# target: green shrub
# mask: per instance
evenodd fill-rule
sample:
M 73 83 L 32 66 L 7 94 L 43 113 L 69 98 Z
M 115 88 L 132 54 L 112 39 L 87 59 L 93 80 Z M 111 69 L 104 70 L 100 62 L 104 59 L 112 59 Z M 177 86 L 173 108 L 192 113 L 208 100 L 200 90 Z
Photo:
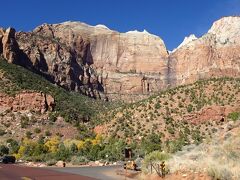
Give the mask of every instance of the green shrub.
M 149 154 L 145 156 L 143 164 L 143 170 L 146 172 L 150 164 L 151 165 L 153 163 L 162 163 L 160 162 L 165 161 L 171 158 L 170 154 L 164 152 L 158 151 L 154 151 Z
M 236 121 L 240 119 L 240 112 L 233 112 L 228 114 L 228 118 L 232 120 L 232 121 Z
M 190 103 L 187 107 L 187 110 L 189 113 L 193 111 L 193 107 Z
M 0 129 L 0 136 L 2 136 L 6 134 L 6 132 L 4 130 Z
M 147 154 L 153 151 L 160 150 L 161 150 L 161 136 L 157 134 L 153 133 L 148 135 L 142 140 L 140 147 L 141 145 L 141 152 L 142 150 L 144 154 Z
M 8 147 L 4 145 L 0 145 L 0 156 L 2 156 L 9 153 L 9 148 Z
M 19 145 L 17 141 L 13 139 L 7 139 L 6 143 L 10 144 L 9 145 L 9 149 L 11 154 L 16 153 L 17 153 L 19 149 Z
M 49 137 L 50 136 L 53 134 L 48 130 L 45 131 L 45 136 Z
M 35 128 L 34 131 L 37 135 L 38 134 L 41 132 L 41 129 L 39 128 Z
M 58 114 L 56 113 L 50 113 L 49 118 L 50 123 L 51 122 L 55 122 L 57 119 Z
M 26 128 L 29 124 L 29 118 L 27 116 L 23 115 L 24 116 L 21 116 L 20 120 L 21 128 Z
M 72 164 L 75 165 L 80 165 L 88 163 L 90 161 L 84 156 L 72 156 L 71 161 Z
M 26 133 L 26 137 L 29 139 L 31 139 L 32 133 L 33 132 L 27 131 Z
M 155 105 L 155 109 L 160 109 L 161 106 L 159 102 L 158 101 Z

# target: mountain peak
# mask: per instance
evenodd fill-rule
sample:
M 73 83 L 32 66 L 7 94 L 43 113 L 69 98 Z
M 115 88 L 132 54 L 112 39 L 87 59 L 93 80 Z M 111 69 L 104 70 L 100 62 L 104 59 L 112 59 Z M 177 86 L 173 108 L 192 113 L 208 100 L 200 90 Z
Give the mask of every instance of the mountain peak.
M 171 52 L 175 52 L 175 51 L 183 46 L 187 45 L 188 44 L 193 41 L 199 39 L 193 34 L 190 35 L 184 38 L 183 42 L 175 49 Z
M 224 17 L 214 22 L 212 26 L 208 32 L 209 33 L 215 34 L 218 35 L 227 35 L 235 33 L 235 32 L 240 30 L 240 16 L 227 16 L 229 17 Z

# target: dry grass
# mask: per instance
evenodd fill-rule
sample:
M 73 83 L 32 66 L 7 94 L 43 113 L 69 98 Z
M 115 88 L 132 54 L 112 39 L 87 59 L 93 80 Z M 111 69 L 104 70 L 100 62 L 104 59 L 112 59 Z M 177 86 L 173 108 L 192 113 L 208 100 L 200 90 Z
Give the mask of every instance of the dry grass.
M 205 142 L 197 146 L 195 145 L 186 146 L 183 150 L 175 154 L 168 162 L 169 167 L 171 172 L 190 170 L 194 172 L 204 172 L 209 174 L 214 179 L 232 180 L 236 180 L 240 179 L 240 130 L 240 122 L 238 121 L 231 126 L 235 127 L 229 132 L 228 129 L 229 124 L 225 125 L 222 130 L 220 130 L 210 142 Z

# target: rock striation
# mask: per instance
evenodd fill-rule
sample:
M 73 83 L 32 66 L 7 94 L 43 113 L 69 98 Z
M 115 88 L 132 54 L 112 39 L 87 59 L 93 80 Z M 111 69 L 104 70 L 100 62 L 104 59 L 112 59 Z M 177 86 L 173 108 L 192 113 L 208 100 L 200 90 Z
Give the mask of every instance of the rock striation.
M 42 75 L 52 82 L 68 90 L 79 92 L 94 98 L 107 99 L 121 99 L 132 101 L 140 99 L 170 86 L 175 86 L 190 83 L 200 79 L 226 76 L 235 77 L 240 75 L 240 17 L 224 17 L 214 23 L 210 30 L 206 34 L 199 38 L 192 35 L 184 40 L 182 44 L 172 52 L 168 53 L 163 41 L 160 37 L 151 34 L 144 30 L 143 32 L 135 31 L 130 31 L 125 33 L 121 33 L 111 30 L 103 25 L 92 26 L 79 22 L 66 22 L 58 24 L 44 24 L 38 27 L 31 32 L 16 32 L 12 28 L 5 30 L 0 28 L 0 52 L 9 62 L 21 65 L 33 71 Z

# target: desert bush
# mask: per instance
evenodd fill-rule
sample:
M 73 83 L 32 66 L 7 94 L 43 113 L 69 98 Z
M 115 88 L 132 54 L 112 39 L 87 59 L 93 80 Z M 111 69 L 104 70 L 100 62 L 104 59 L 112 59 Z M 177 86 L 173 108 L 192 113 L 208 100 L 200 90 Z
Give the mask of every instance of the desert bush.
M 228 118 L 232 120 L 232 121 L 236 121 L 240 119 L 240 112 L 231 112 L 233 113 L 229 113 Z
M 71 163 L 74 165 L 78 165 L 85 164 L 90 161 L 84 156 L 73 156 L 71 159 Z
M 27 131 L 26 133 L 26 137 L 29 139 L 31 139 L 32 133 L 33 132 Z
M 225 167 L 217 167 L 213 165 L 211 166 L 207 169 L 207 171 L 208 175 L 212 177 L 215 180 L 233 180 L 233 175 L 231 171 Z
M 148 172 L 149 168 L 150 165 L 154 163 L 162 163 L 160 162 L 165 161 L 171 158 L 170 154 L 164 152 L 158 151 L 154 151 L 145 156 L 143 164 L 143 170 L 144 172 Z
M 35 128 L 34 131 L 35 133 L 39 134 L 41 131 L 41 129 L 39 128 Z
M 19 149 L 19 145 L 17 141 L 13 139 L 7 139 L 6 143 L 10 144 L 9 145 L 9 150 L 11 155 L 12 154 L 17 153 Z
M 0 145 L 0 156 L 2 156 L 9 153 L 9 148 L 8 147 L 4 145 Z
M 21 128 L 26 128 L 29 124 L 29 119 L 26 115 L 22 115 L 20 119 L 20 122 Z
M 48 130 L 45 131 L 45 136 L 49 137 L 50 136 L 53 134 Z
M 6 134 L 6 132 L 2 129 L 0 129 L 0 136 L 2 136 Z

